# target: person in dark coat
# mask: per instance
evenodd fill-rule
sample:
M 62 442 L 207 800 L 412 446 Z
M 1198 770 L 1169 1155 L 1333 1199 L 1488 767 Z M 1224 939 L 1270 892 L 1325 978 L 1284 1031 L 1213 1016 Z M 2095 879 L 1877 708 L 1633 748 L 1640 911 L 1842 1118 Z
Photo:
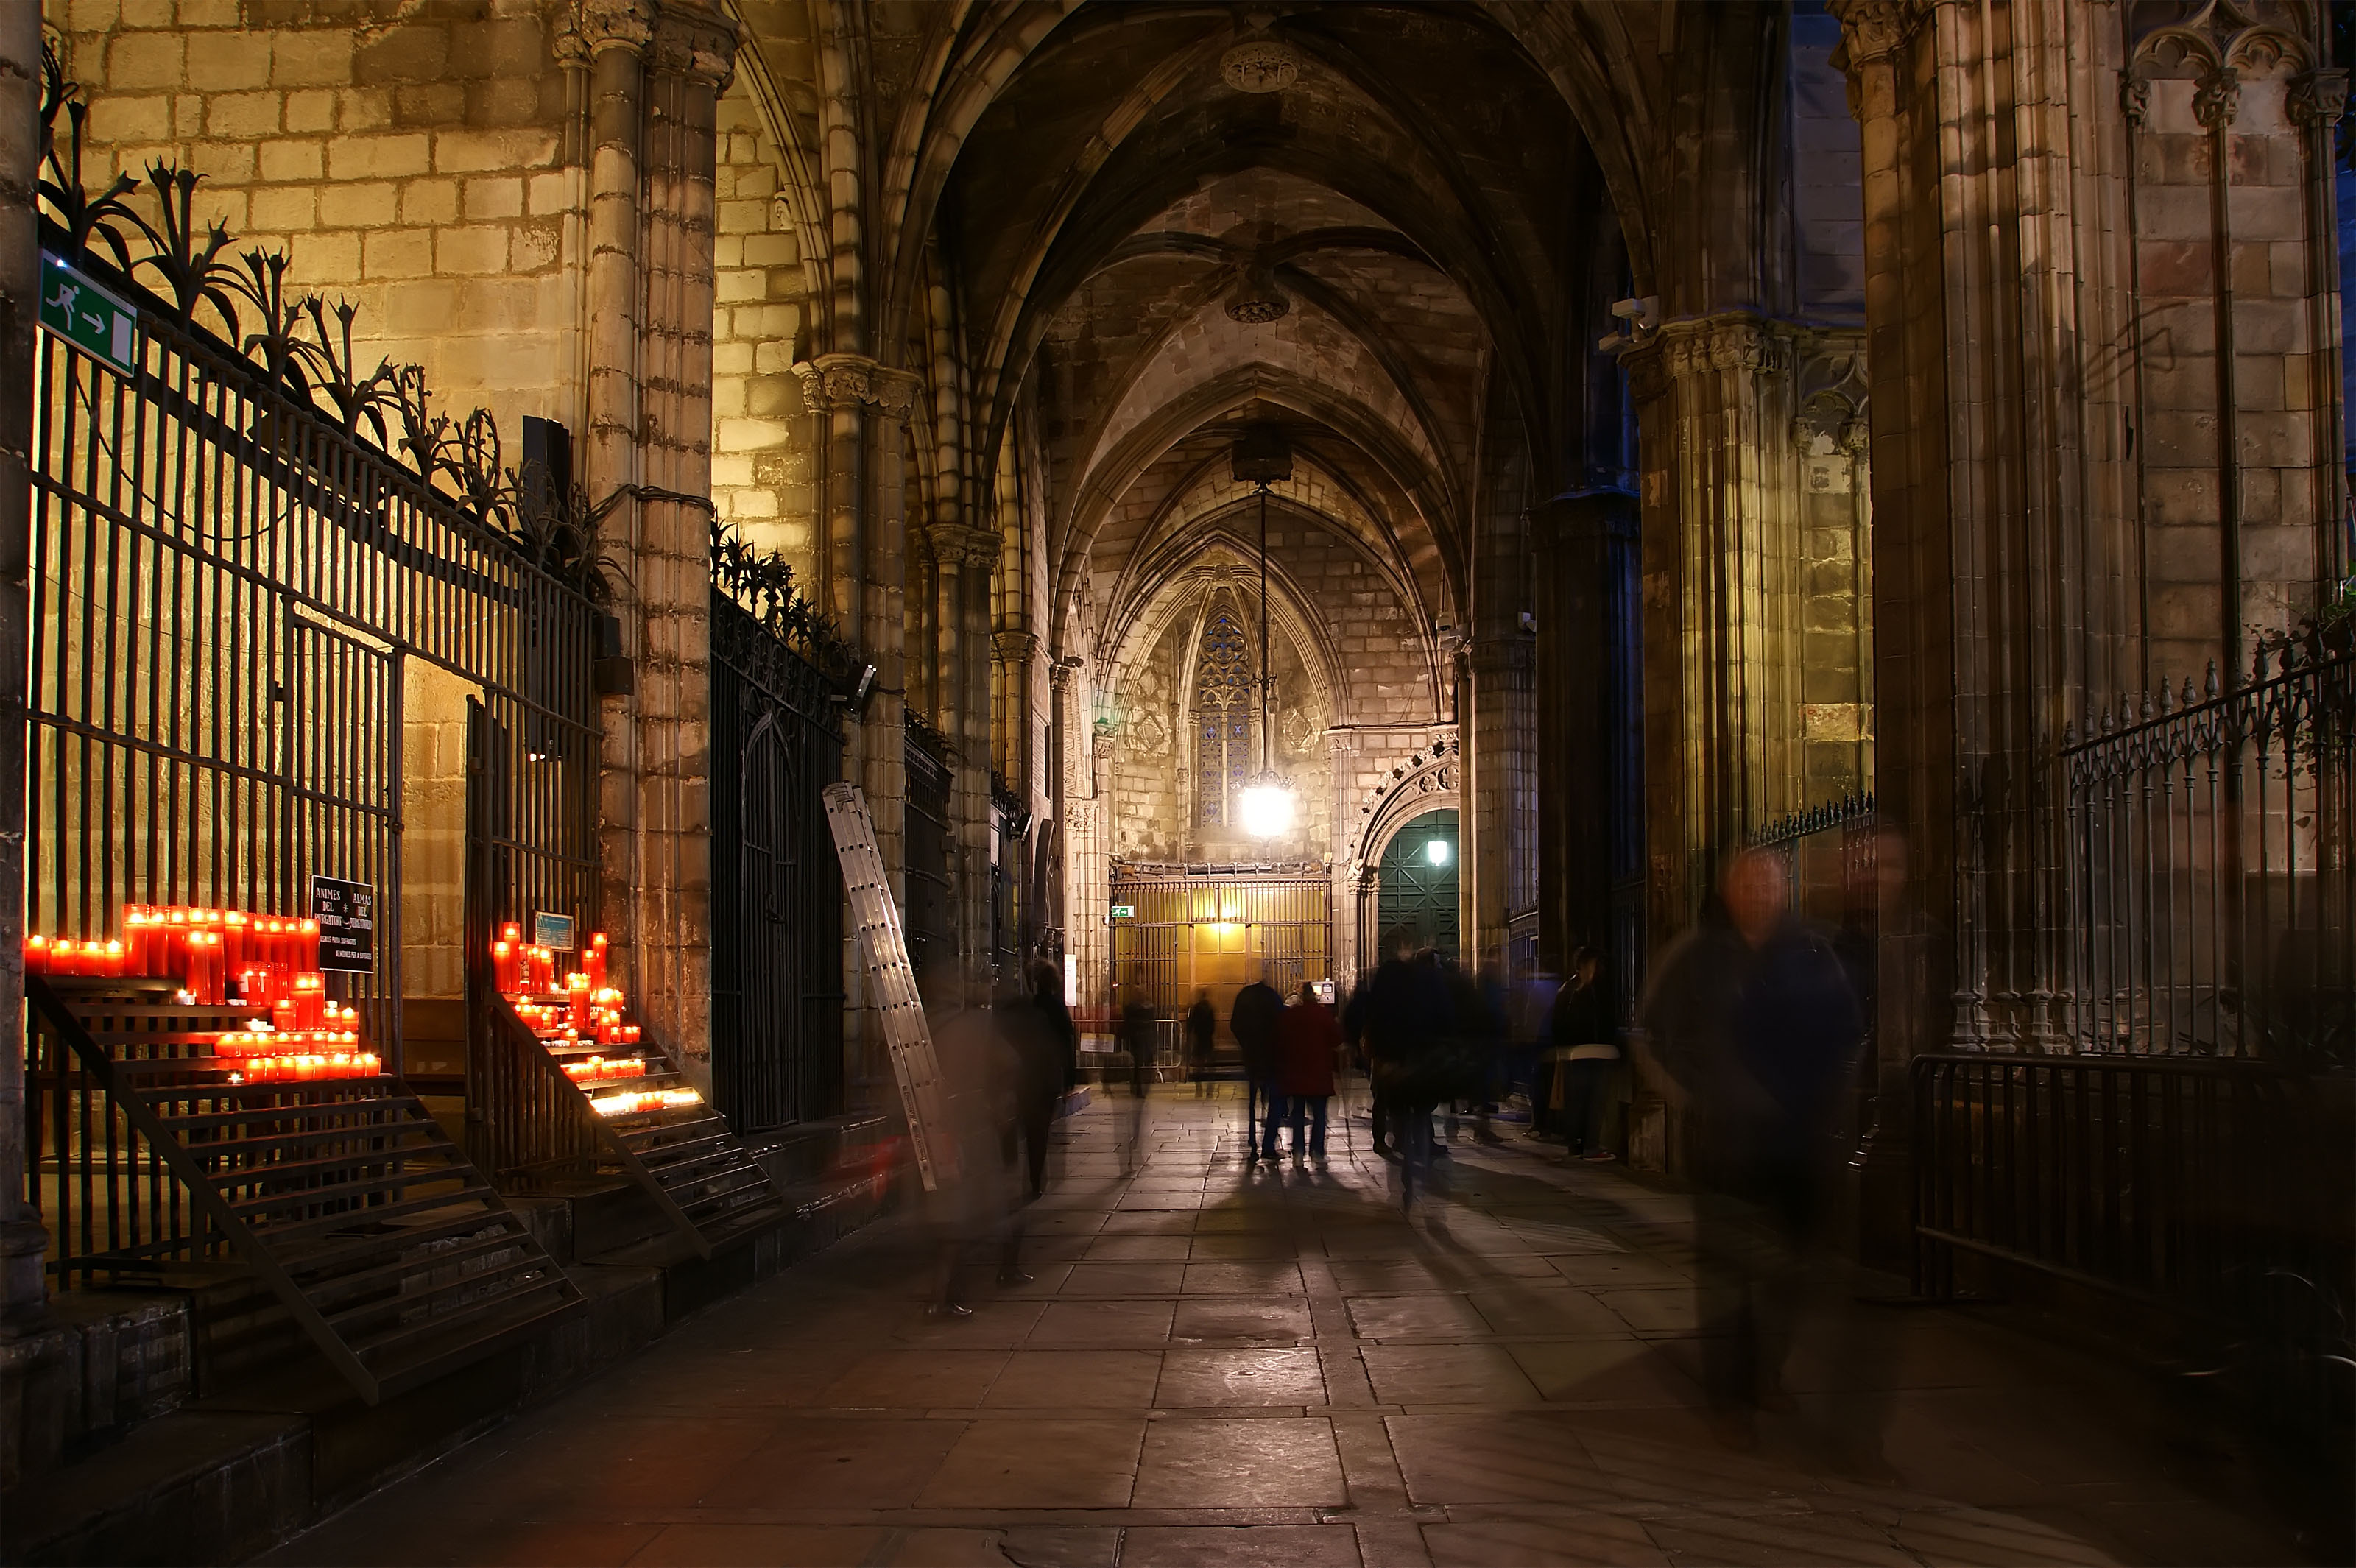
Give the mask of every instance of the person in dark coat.
M 1186 1016 L 1185 1024 L 1190 1075 L 1195 1084 L 1197 1098 L 1212 1095 L 1216 1092 L 1214 1075 L 1216 1020 L 1207 990 L 1199 990 Z
M 1278 1110 L 1274 1103 L 1278 1030 L 1284 1009 L 1283 998 L 1262 977 L 1239 989 L 1231 1010 L 1230 1026 L 1241 1051 L 1248 1085 L 1247 1127 L 1247 1157 L 1250 1157 L 1253 1138 L 1263 1136 L 1259 1129 L 1266 1124 L 1265 1138 L 1272 1150 Z M 1272 1151 L 1264 1157 L 1273 1160 Z
M 1429 989 L 1411 964 L 1413 932 L 1400 926 L 1386 934 L 1384 960 L 1355 994 L 1350 1007 L 1358 1028 L 1370 1085 L 1373 1144 L 1376 1155 L 1391 1157 L 1391 1137 L 1398 1114 L 1398 1091 L 1409 1061 L 1430 1050 L 1432 1034 L 1442 1023 L 1430 1006 Z
M 1336 1060 L 1343 1042 L 1333 1010 L 1320 1000 L 1312 984 L 1303 983 L 1295 1004 L 1285 1010 L 1280 1024 L 1277 1087 L 1288 1110 L 1291 1129 L 1291 1153 L 1296 1162 L 1304 1157 L 1324 1159 L 1329 1102 L 1334 1092 Z M 1272 1130 L 1264 1157 L 1275 1158 Z
M 926 1312 L 931 1316 L 970 1317 L 960 1288 L 961 1265 L 975 1254 L 995 1253 L 1001 1285 L 1029 1284 L 1031 1277 L 1021 1266 L 1020 1168 L 1012 1157 L 1023 1068 L 1007 1032 L 1005 1013 L 971 1006 L 940 1018 L 931 1031 L 940 1076 L 937 1107 L 944 1125 L 928 1129 L 935 1151 L 937 1186 L 925 1199 L 924 1209 L 936 1240 L 936 1261 Z
M 1024 1146 L 1029 1190 L 1033 1198 L 1043 1195 L 1046 1158 L 1055 1120 L 1076 1079 L 1076 1031 L 1063 998 L 1060 980 L 1051 966 L 1042 965 L 1033 967 L 1029 995 L 1004 998 L 1002 1008 L 1005 1033 L 1022 1062 L 1020 1125 Z
M 1128 1068 L 1132 1103 L 1128 1138 L 1123 1154 L 1124 1171 L 1141 1168 L 1145 1162 L 1143 1148 L 1148 1126 L 1150 1095 L 1158 1025 L 1152 1010 L 1141 1001 L 1130 1000 L 1123 1007 L 1119 1029 L 1122 1047 L 1128 1058 Z
M 1703 921 L 1662 955 L 1641 1009 L 1643 1051 L 1652 1078 L 1680 1115 L 1698 1184 L 1695 1236 L 1707 1336 L 1702 1340 L 1705 1390 L 1720 1439 L 1738 1448 L 1753 1444 L 1752 1419 L 1762 1400 L 1775 1396 L 1805 1299 L 1817 1295 L 1823 1322 L 1839 1326 L 1853 1300 L 1827 1221 L 1846 1148 L 1840 1140 L 1862 1030 L 1855 996 L 1830 939 L 1792 914 L 1783 861 L 1771 851 L 1749 849 L 1733 856 Z M 1865 1409 L 1872 1381 L 1848 1334 L 1833 1332 L 1834 1404 L 1853 1413 Z M 1879 1464 L 1879 1421 L 1865 1418 L 1835 1434 L 1869 1467 Z
M 1605 1104 L 1621 1061 L 1616 1029 L 1600 988 L 1600 955 L 1583 946 L 1573 955 L 1569 976 L 1558 994 L 1549 1022 L 1554 1074 L 1551 1086 L 1568 1150 L 1572 1155 L 1595 1160 L 1613 1157 L 1602 1136 Z

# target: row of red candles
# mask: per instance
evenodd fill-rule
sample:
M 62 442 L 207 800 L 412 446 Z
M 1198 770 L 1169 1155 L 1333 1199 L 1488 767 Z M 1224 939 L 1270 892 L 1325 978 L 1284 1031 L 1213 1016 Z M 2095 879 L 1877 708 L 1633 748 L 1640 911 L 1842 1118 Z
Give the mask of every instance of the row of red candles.
M 28 973 L 59 976 L 166 977 L 177 982 L 199 1003 L 217 1006 L 226 1000 L 232 977 L 241 1001 L 261 1008 L 292 997 L 309 1028 L 316 1025 L 316 1008 L 324 998 L 324 980 L 318 972 L 319 932 L 316 920 L 260 915 L 199 907 L 128 905 L 124 912 L 125 938 L 80 940 L 34 935 L 25 941 L 25 966 Z
M 553 948 L 523 944 L 519 924 L 505 924 L 492 944 L 491 953 L 496 988 L 504 996 L 548 995 L 560 992 Z M 587 977 L 587 987 L 594 991 L 606 987 L 608 938 L 605 933 L 593 933 L 581 951 L 582 969 L 578 973 Z
M 348 1054 L 359 1049 L 359 1038 L 356 1029 L 343 1028 L 292 1030 L 242 1030 L 223 1032 L 214 1045 L 214 1056 L 232 1060 L 341 1051 Z
M 336 1051 L 332 1052 L 307 1052 L 242 1059 L 231 1077 L 241 1083 L 304 1082 L 378 1076 L 381 1071 L 379 1055 L 367 1051 Z

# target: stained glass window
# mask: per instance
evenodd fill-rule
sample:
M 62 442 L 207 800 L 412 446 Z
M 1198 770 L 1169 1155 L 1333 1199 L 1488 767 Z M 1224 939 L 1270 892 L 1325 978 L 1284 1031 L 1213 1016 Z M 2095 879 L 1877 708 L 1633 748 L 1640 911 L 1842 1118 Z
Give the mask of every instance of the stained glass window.
M 1248 644 L 1241 624 L 1231 610 L 1220 609 L 1205 624 L 1197 663 L 1198 681 L 1195 696 L 1196 793 L 1198 825 L 1205 830 L 1221 829 L 1232 824 L 1234 805 L 1247 783 L 1250 764 L 1254 695 Z

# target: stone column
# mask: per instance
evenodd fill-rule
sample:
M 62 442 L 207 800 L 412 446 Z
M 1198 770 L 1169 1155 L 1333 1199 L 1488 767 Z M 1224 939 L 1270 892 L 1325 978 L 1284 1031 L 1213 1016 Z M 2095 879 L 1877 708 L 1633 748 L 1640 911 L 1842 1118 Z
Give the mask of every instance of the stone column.
M 45 1230 L 23 1200 L 27 1173 L 22 994 L 24 841 L 27 824 L 25 709 L 27 656 L 34 363 L 40 273 L 35 191 L 39 162 L 40 6 L 34 5 L 0 5 L 0 690 L 9 694 L 7 713 L 0 721 L 0 1012 L 13 1032 L 0 1054 L 0 1331 L 34 1325 L 46 1316 Z M 14 1448 L 21 1434 L 12 1425 L 0 1427 L 0 1439 Z
M 1655 947 L 1688 927 L 1722 853 L 1746 832 L 1796 805 L 1796 641 L 1790 389 L 1789 330 L 1739 313 L 1665 324 L 1653 341 L 1628 357 L 1640 421 L 1644 543 L 1645 775 L 1648 802 L 1648 932 Z
M 915 375 L 851 353 L 830 353 L 793 365 L 807 406 L 827 433 L 830 544 L 824 585 L 825 607 L 857 649 L 877 670 L 876 687 L 865 714 L 846 726 L 846 776 L 866 797 L 894 899 L 905 906 L 905 519 L 902 508 L 905 425 L 916 407 L 922 382 Z M 866 998 L 864 963 L 854 939 L 847 934 L 845 955 L 847 1083 L 888 1081 Z
M 1609 691 L 1617 677 L 1610 640 L 1608 534 L 1615 519 L 1633 513 L 1636 498 L 1620 491 L 1596 491 L 1556 497 L 1534 510 L 1531 526 L 1537 563 L 1535 702 L 1545 721 L 1540 730 L 1537 787 L 1541 890 L 1539 944 L 1542 964 L 1560 972 L 1578 945 L 1603 948 L 1608 941 L 1612 882 L 1609 839 L 1617 806 L 1610 783 Z
M 564 52 L 588 60 L 587 251 L 584 266 L 586 421 L 580 454 L 582 483 L 594 504 L 613 503 L 600 525 L 600 548 L 628 573 L 625 593 L 641 593 L 637 558 L 642 516 L 635 493 L 641 481 L 640 423 L 642 183 L 645 51 L 652 35 L 653 5 L 648 2 L 579 8 Z M 612 938 L 612 962 L 633 996 L 648 999 L 658 969 L 648 957 L 641 894 L 655 869 L 646 863 L 642 745 L 637 693 L 607 695 L 601 702 L 602 742 L 599 762 L 600 915 Z M 624 650 L 637 667 L 650 651 L 643 606 L 634 600 L 621 608 Z M 658 1039 L 675 1046 L 671 1017 L 657 1019 Z
M 992 619 L 993 576 L 1002 544 L 998 535 L 988 528 L 973 528 L 966 540 L 957 676 L 950 732 L 959 748 L 964 902 L 969 977 L 985 981 L 991 976 L 992 917 L 991 869 L 994 835 L 994 806 L 991 789 L 991 714 L 994 664 L 988 656 Z
M 639 797 L 636 933 L 639 994 L 651 1019 L 680 1052 L 692 1077 L 708 1079 L 711 1047 L 709 512 L 706 507 L 649 495 L 637 505 L 634 562 L 639 641 L 634 699 Z M 701 6 L 669 0 L 655 20 L 648 48 L 644 134 L 643 304 L 638 351 L 639 483 L 671 496 L 706 497 L 711 486 L 715 128 L 718 93 L 731 77 L 736 39 L 734 25 Z
M 1470 744 L 1463 749 L 1465 808 L 1459 835 L 1462 874 L 1471 886 L 1468 901 L 1472 919 L 1465 933 L 1466 965 L 1492 977 L 1505 977 L 1506 927 L 1514 912 L 1515 855 L 1521 832 L 1514 790 L 1526 764 L 1526 736 L 1515 716 L 1527 713 L 1534 672 L 1531 639 L 1518 632 L 1477 639 L 1470 649 L 1471 702 Z

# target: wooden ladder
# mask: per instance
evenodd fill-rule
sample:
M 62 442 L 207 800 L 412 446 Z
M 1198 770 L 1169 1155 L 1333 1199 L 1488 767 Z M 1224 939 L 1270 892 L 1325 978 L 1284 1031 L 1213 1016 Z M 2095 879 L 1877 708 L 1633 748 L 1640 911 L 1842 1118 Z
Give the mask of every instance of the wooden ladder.
M 327 1358 L 371 1405 L 523 1340 L 585 1307 L 585 1297 L 397 1075 L 291 1083 L 232 1083 L 231 1063 L 211 1053 L 220 1031 L 238 1028 L 251 1008 L 181 1003 L 166 981 L 26 976 L 27 997 L 38 1019 L 73 1051 L 134 1129 L 158 1152 L 196 1206 L 279 1296 Z

